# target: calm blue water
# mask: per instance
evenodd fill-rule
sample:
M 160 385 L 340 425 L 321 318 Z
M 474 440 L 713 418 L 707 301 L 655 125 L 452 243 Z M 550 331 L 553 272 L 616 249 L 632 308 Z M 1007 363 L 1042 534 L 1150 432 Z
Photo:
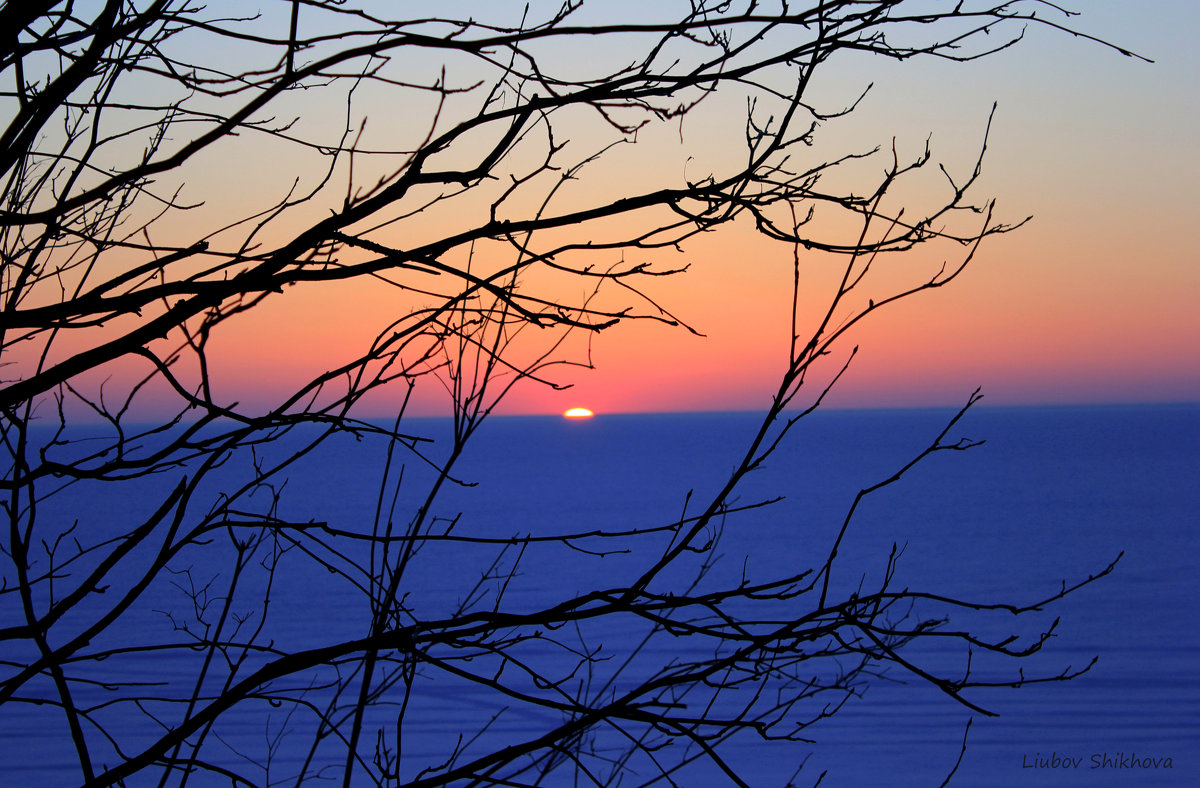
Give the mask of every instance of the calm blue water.
M 880 577 L 893 544 L 904 549 L 893 584 L 987 602 L 1033 603 L 1100 570 L 1123 551 L 1117 570 L 1014 631 L 1030 634 L 1061 616 L 1057 637 L 1035 658 L 1008 668 L 984 665 L 982 675 L 1046 674 L 1100 659 L 1089 673 L 1069 683 L 977 691 L 967 697 L 1000 715 L 984 718 L 897 669 L 871 683 L 836 716 L 804 731 L 813 745 L 734 739 L 726 752 L 729 761 L 749 764 L 752 785 L 782 786 L 807 757 L 798 785 L 810 785 L 826 770 L 825 785 L 938 785 L 956 761 L 966 720 L 975 718 L 954 785 L 1193 785 L 1200 779 L 1200 592 L 1195 566 L 1200 552 L 1200 406 L 974 409 L 951 435 L 987 440 L 979 449 L 937 454 L 862 504 L 843 545 L 832 585 L 844 593 Z M 496 537 L 660 525 L 680 516 L 689 490 L 698 501 L 722 485 L 756 422 L 749 413 L 602 417 L 584 423 L 542 418 L 498 418 L 485 425 L 457 475 L 478 485 L 448 489 L 436 512 L 459 518 L 458 533 Z M 818 413 L 804 423 L 767 466 L 750 475 L 739 496 L 742 504 L 784 495 L 778 504 L 729 518 L 717 551 L 723 555 L 708 581 L 795 571 L 823 558 L 856 491 L 890 475 L 930 442 L 953 413 L 941 410 Z M 293 469 L 279 514 L 361 529 L 374 509 L 383 450 L 341 438 Z M 634 553 L 596 557 L 554 546 L 529 549 L 506 594 L 506 606 L 524 610 L 595 587 L 628 582 L 662 550 L 661 537 L 639 537 Z M 297 563 L 297 573 L 272 594 L 278 643 L 303 642 L 315 631 L 361 634 L 366 625 L 361 600 L 334 581 Z M 56 713 L 24 706 L 18 715 L 0 707 L 3 784 L 71 784 L 77 780 Z M 432 544 L 421 553 L 409 592 L 411 605 L 429 618 L 459 601 L 495 555 L 495 547 Z M 456 734 L 492 712 L 493 697 L 434 682 L 411 713 L 409 756 L 436 760 Z M 86 503 L 72 502 L 83 528 L 117 527 L 140 507 L 135 493 L 113 490 L 89 490 Z M 115 643 L 129 631 L 160 626 L 171 589 L 163 587 L 155 601 L 112 633 Z M 498 722 L 495 735 L 521 739 L 555 718 L 517 713 Z M 413 504 L 424 470 L 410 462 L 398 509 Z M 285 726 L 250 714 L 240 721 L 249 740 Z M 173 664 L 130 661 L 120 669 L 170 677 Z M 598 631 L 608 653 L 620 655 L 631 634 Z M 949 656 L 922 646 L 911 653 L 934 665 L 958 665 Z M 1000 633 L 1015 626 L 1005 615 L 978 620 L 984 631 Z M 1171 770 L 1133 768 L 1132 756 L 1172 760 Z M 664 662 L 689 645 L 682 639 L 649 655 Z M 692 773 L 681 785 L 723 784 L 710 773 Z M 1106 759 L 1131 768 L 1090 768 Z M 16 657 L 12 644 L 0 646 L 0 658 Z M 1064 761 L 1074 768 L 1029 768 Z M 15 614 L 4 598 L 5 626 Z

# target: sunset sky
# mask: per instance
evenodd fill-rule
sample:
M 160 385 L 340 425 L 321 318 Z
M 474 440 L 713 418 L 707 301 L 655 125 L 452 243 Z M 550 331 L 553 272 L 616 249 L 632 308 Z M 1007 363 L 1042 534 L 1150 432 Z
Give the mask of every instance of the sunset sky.
M 832 372 L 856 343 L 861 351 L 828 403 L 844 408 L 959 404 L 978 385 L 992 404 L 1161 402 L 1200 400 L 1200 267 L 1193 237 L 1200 191 L 1198 60 L 1193 42 L 1200 33 L 1200 5 L 1188 0 L 1156 0 L 1144 3 L 1086 2 L 1076 28 L 1155 60 L 1147 64 L 1084 40 L 1033 27 L 1020 45 L 977 63 L 832 59 L 811 94 L 828 107 L 845 106 L 871 82 L 875 85 L 857 111 L 818 130 L 818 151 L 830 152 L 896 145 L 902 155 L 916 155 L 930 134 L 933 155 L 955 173 L 970 172 L 994 101 L 998 104 L 976 197 L 995 196 L 997 218 L 1014 223 L 1032 214 L 1033 221 L 1013 234 L 988 239 L 964 274 L 951 285 L 881 311 L 853 332 L 828 361 Z M 603 413 L 753 409 L 765 406 L 785 359 L 792 270 L 791 249 L 765 242 L 741 225 L 655 257 L 659 265 L 690 265 L 686 273 L 650 284 L 654 299 L 705 336 L 647 321 L 621 325 L 591 338 L 592 370 L 561 366 L 548 374 L 571 389 L 556 392 L 533 384 L 515 388 L 500 413 L 559 413 L 575 405 Z M 242 320 L 239 334 L 225 338 L 222 385 L 241 399 L 270 398 L 264 387 L 299 378 L 313 363 L 333 365 L 347 345 L 370 338 L 400 305 L 393 292 L 334 286 L 273 300 Z M 682 126 L 649 131 L 588 182 L 588 188 L 620 194 L 646 168 L 694 172 L 721 155 L 732 126 L 719 124 L 742 109 L 716 104 L 699 108 Z M 259 199 L 245 184 L 255 172 L 288 168 L 265 149 L 260 157 L 243 154 L 237 169 L 191 187 L 222 191 L 223 205 Z M 801 285 L 809 308 L 819 308 L 826 284 L 817 276 Z M 676 159 L 656 154 L 654 134 L 674 135 Z M 417 401 L 423 412 L 439 412 L 440 392 L 425 389 Z M 428 108 L 378 108 L 385 123 Z M 574 361 L 588 357 L 582 340 L 565 346 Z M 448 219 L 430 213 L 429 227 Z M 318 320 L 333 304 L 335 317 Z
M 1193 41 L 1200 32 L 1200 4 L 1177 2 L 1088 3 L 1079 27 L 1153 59 L 1153 65 L 1135 61 L 1089 43 L 1033 29 L 1023 45 L 984 61 L 969 64 L 933 63 L 884 64 L 885 73 L 868 76 L 877 86 L 860 111 L 839 123 L 865 142 L 887 142 L 891 134 L 915 147 L 931 132 L 934 151 L 970 152 L 979 137 L 992 102 L 999 103 L 979 192 L 996 196 L 998 213 L 1006 219 L 1035 218 L 1015 234 L 989 239 L 964 274 L 947 288 L 919 296 L 874 320 L 853 337 L 861 352 L 830 403 L 858 407 L 956 404 L 978 385 L 993 405 L 1200 400 L 1200 255 L 1195 244 L 1196 211 L 1200 206 L 1200 93 L 1195 86 L 1200 64 Z M 598 370 L 570 376 L 575 389 L 561 393 L 533 392 L 513 408 L 544 412 L 579 403 L 600 411 L 739 409 L 761 407 L 778 371 L 786 328 L 790 262 L 781 248 L 775 262 L 756 260 L 746 279 L 730 281 L 719 254 L 697 255 L 688 282 L 671 302 L 674 312 L 708 336 L 704 339 L 662 327 L 621 327 L 597 340 L 592 353 Z

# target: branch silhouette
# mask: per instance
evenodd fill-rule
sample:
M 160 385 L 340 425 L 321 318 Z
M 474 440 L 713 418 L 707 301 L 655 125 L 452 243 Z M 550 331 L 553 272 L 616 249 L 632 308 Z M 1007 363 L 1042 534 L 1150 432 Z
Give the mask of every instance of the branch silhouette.
M 841 351 L 851 331 L 895 304 L 952 283 L 987 238 L 1016 229 L 975 196 L 991 121 L 980 135 L 978 161 L 964 174 L 938 164 L 930 145 L 907 159 L 894 148 L 820 156 L 815 147 L 829 123 L 851 121 L 862 95 L 839 110 L 818 107 L 808 86 L 845 52 L 872 56 L 877 67 L 917 57 L 969 61 L 1012 47 L 1032 24 L 1085 38 L 1062 8 L 1037 0 L 930 5 L 906 0 L 653 4 L 622 20 L 598 2 L 479 6 L 471 17 L 328 0 L 275 0 L 252 14 L 237 4 L 114 0 L 102 3 L 28 2 L 0 6 L 0 61 L 6 122 L 0 134 L 0 432 L 4 529 L 0 578 L 0 716 L 53 731 L 79 785 L 183 785 L 215 775 L 236 785 L 403 785 L 670 784 L 694 767 L 739 786 L 752 780 L 730 740 L 804 741 L 887 667 L 919 679 L 981 715 L 974 689 L 1073 679 L 1088 668 L 975 674 L 976 653 L 1020 663 L 1051 638 L 1031 617 L 1115 567 L 1028 602 L 963 600 L 943 591 L 895 587 L 896 549 L 877 583 L 846 590 L 839 553 L 861 502 L 933 454 L 978 446 L 950 434 L 981 395 L 976 391 L 932 441 L 886 479 L 865 487 L 829 531 L 828 551 L 777 577 L 716 572 L 722 529 L 782 498 L 740 499 L 747 475 L 764 466 L 835 386 L 858 350 Z M 701 333 L 675 315 L 660 283 L 687 270 L 667 254 L 732 228 L 751 228 L 793 266 L 788 352 L 760 422 L 715 494 L 689 494 L 678 517 L 644 511 L 600 528 L 571 524 L 497 534 L 446 507 L 447 491 L 470 483 L 458 468 L 480 426 L 517 386 L 557 386 L 560 367 L 591 367 L 590 342 L 616 325 L 643 320 Z M 249 403 L 231 395 L 230 348 L 253 341 L 252 322 L 305 292 L 323 294 L 304 319 L 338 321 L 357 311 L 349 285 L 389 298 L 390 313 L 367 337 Z M 297 470 L 344 439 L 379 457 L 368 514 L 338 523 L 302 509 Z M 634 572 L 534 604 L 511 590 L 523 573 L 568 552 L 584 563 L 620 556 Z M 408 745 L 438 692 L 474 692 L 483 708 L 430 753 Z M 705 157 L 684 132 L 710 105 L 745 107 L 742 149 Z M 419 574 L 430 551 L 455 549 L 452 599 L 428 600 Z M 942 262 L 900 284 L 879 275 L 887 259 L 928 253 Z M 621 160 L 665 129 L 679 140 L 660 168 Z M 1034 622 L 998 640 L 974 633 L 972 617 L 996 611 Z M 435 390 L 451 415 L 447 437 L 416 417 L 415 398 Z M 835 282 L 815 314 L 802 307 L 808 271 L 820 266 Z M 945 179 L 937 204 L 915 204 L 908 183 L 933 168 Z M 952 674 L 909 647 L 918 640 L 958 659 Z M 286 619 L 330 615 L 296 636 Z M 615 630 L 633 645 L 621 654 L 603 646 Z M 387 402 L 387 421 L 365 417 Z

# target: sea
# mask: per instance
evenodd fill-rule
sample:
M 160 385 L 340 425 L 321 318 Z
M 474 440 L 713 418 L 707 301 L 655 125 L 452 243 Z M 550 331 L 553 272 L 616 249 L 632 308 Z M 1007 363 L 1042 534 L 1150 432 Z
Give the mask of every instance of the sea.
M 891 570 L 891 586 L 986 603 L 1033 605 L 1116 564 L 1110 573 L 1026 618 L 951 616 L 947 630 L 978 623 L 988 635 L 1054 633 L 1037 655 L 978 669 L 998 682 L 1092 667 L 1074 680 L 966 691 L 972 710 L 899 665 L 865 678 L 838 712 L 803 729 L 801 741 L 765 742 L 748 731 L 727 741 L 720 753 L 751 786 L 907 786 L 959 786 L 1184 786 L 1200 781 L 1200 404 L 1027 407 L 975 406 L 946 435 L 982 443 L 965 451 L 936 451 L 860 502 L 842 537 L 830 586 L 835 594 L 869 588 Z M 752 413 L 598 415 L 591 419 L 495 417 L 482 424 L 434 510 L 440 522 L 460 534 L 497 538 L 654 528 L 699 511 L 743 455 L 760 417 Z M 772 457 L 747 476 L 733 502 L 746 510 L 725 517 L 708 553 L 660 580 L 659 590 L 684 589 L 702 560 L 711 563 L 705 584 L 796 573 L 828 556 L 858 492 L 890 478 L 930 445 L 956 409 L 820 410 L 800 421 Z M 622 540 L 620 553 L 601 540 L 577 540 L 575 548 L 533 543 L 520 557 L 493 544 L 431 543 L 417 555 L 407 593 L 413 610 L 447 611 L 471 594 L 504 594 L 503 608 L 525 612 L 593 589 L 629 582 L 662 553 L 665 535 L 652 533 Z M 360 531 L 375 515 L 387 455 L 382 444 L 339 435 L 279 477 L 279 517 Z M 361 593 L 293 554 L 294 573 L 271 592 L 273 636 L 281 643 L 343 633 L 362 635 L 368 616 Z M 0 707 L 0 785 L 72 786 L 81 782 L 61 713 L 51 707 L 11 703 Z M 433 682 L 407 716 L 405 757 L 431 765 L 503 705 L 487 690 Z M 64 491 L 53 514 L 85 534 L 124 527 L 144 509 L 134 485 L 91 489 L 81 500 Z M 275 740 L 279 759 L 274 774 L 259 773 L 261 784 L 291 784 L 283 718 L 262 705 L 246 710 L 225 745 L 230 768 L 246 765 L 245 750 Z M 114 644 L 164 624 L 171 598 L 178 606 L 182 586 L 208 578 L 198 557 L 141 608 L 106 634 Z M 387 498 L 395 492 L 397 519 L 409 517 L 431 472 L 414 455 L 394 454 Z M 502 744 L 530 738 L 558 718 L 517 710 L 501 717 L 487 734 Z M 907 651 L 915 664 L 960 671 L 962 651 L 930 638 Z M 663 664 L 686 659 L 695 639 L 681 636 L 640 655 Z M 405 428 L 436 439 L 421 449 L 433 458 L 445 447 L 446 421 L 416 419 Z M 716 769 L 697 766 L 675 777 L 682 786 L 734 785 Z M 599 635 L 606 659 L 619 658 L 638 638 L 619 629 Z M 169 669 L 155 657 L 132 655 L 121 669 L 149 678 Z M 20 619 L 13 593 L 0 596 L 1 627 Z M 0 651 L 4 675 L 22 658 L 17 645 L 3 640 Z M 548 786 L 583 784 L 566 768 L 539 783 Z M 230 785 L 228 778 L 200 774 L 189 785 Z M 170 479 L 144 486 L 146 501 Z M 630 775 L 622 784 L 637 785 L 648 775 Z M 175 627 L 190 614 L 176 607 Z M 222 473 L 236 474 L 236 457 Z

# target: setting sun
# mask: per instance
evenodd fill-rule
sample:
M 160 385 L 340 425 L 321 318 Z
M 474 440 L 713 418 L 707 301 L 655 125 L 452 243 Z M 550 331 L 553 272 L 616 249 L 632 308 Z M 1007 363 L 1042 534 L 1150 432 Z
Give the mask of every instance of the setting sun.
M 593 411 L 582 407 L 574 407 L 567 410 L 563 413 L 564 417 L 572 419 L 589 418 L 593 417 L 594 415 Z

